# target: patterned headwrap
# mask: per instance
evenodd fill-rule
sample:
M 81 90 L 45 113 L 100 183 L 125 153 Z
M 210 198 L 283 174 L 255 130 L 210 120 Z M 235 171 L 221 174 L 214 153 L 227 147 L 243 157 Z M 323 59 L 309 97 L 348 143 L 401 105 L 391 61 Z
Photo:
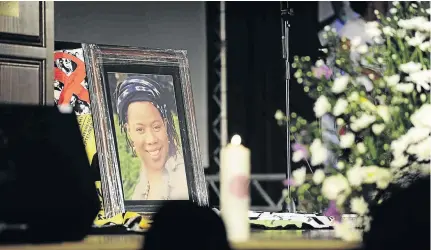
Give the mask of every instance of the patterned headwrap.
M 161 99 L 161 87 L 159 83 L 152 79 L 144 76 L 131 76 L 118 85 L 115 94 L 116 103 L 117 111 L 119 118 L 120 125 L 124 125 L 127 121 L 127 110 L 129 105 L 133 102 L 146 101 L 150 102 L 157 108 L 161 115 L 163 119 L 167 119 L 167 109 L 166 104 L 163 104 Z

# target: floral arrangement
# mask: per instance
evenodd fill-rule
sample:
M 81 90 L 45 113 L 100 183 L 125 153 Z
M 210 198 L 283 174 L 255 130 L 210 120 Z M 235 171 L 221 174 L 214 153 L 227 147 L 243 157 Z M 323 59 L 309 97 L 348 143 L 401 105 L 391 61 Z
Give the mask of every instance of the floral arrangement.
M 371 42 L 362 41 L 359 37 L 349 40 L 337 37 L 336 32 L 325 27 L 325 35 L 329 43 L 328 47 L 323 50 L 328 56 L 326 61 L 320 60 L 313 63 L 309 57 L 295 57 L 292 66 L 295 70 L 294 76 L 311 98 L 315 99 L 314 110 L 316 117 L 332 121 L 337 125 L 332 130 L 316 121 L 310 123 L 293 112 L 288 118 L 280 111 L 276 112 L 275 117 L 280 125 L 288 123 L 293 145 L 292 162 L 302 162 L 313 170 L 312 178 L 306 178 L 306 166 L 292 172 L 292 178 L 285 181 L 301 202 L 307 195 L 312 197 L 319 209 L 325 208 L 326 215 L 335 217 L 334 229 L 337 236 L 345 240 L 357 241 L 361 240 L 362 232 L 369 230 L 371 221 L 370 208 L 383 202 L 392 188 L 403 188 L 417 178 L 430 175 L 431 141 L 431 117 L 430 88 L 431 80 L 430 57 L 431 48 L 430 39 L 431 26 L 429 2 L 394 2 L 387 17 L 375 10 L 378 21 L 366 23 L 366 32 L 372 38 Z M 343 213 L 353 213 L 359 215 L 355 225 L 341 218 Z

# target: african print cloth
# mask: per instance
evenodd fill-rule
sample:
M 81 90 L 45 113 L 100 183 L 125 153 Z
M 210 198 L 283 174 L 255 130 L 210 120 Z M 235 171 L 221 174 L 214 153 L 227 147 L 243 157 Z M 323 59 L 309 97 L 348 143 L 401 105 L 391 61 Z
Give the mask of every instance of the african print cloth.
M 150 221 L 139 214 L 135 212 L 127 212 L 119 214 L 111 218 L 106 218 L 103 207 L 103 198 L 101 189 L 101 185 L 100 181 L 96 181 L 96 186 L 99 198 L 102 205 L 101 209 L 97 215 L 93 224 L 93 227 L 106 227 L 123 225 L 126 228 L 131 231 L 138 232 L 142 232 L 148 229 L 150 225 Z
M 250 222 L 252 227 L 256 228 L 265 229 L 332 229 L 335 221 L 333 217 L 314 214 L 287 213 L 267 212 L 254 212 L 250 211 L 249 216 Z M 356 215 L 351 215 L 347 214 L 342 216 L 343 218 L 353 222 L 354 223 L 357 217 Z

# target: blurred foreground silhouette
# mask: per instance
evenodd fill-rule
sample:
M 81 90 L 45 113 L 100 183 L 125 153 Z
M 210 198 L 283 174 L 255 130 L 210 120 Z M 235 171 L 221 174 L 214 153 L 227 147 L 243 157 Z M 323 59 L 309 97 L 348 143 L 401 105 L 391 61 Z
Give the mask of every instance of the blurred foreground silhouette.
M 169 201 L 164 204 L 153 218 L 153 222 L 151 227 L 146 235 L 143 250 L 168 250 L 172 249 L 207 250 L 230 250 L 225 228 L 222 219 L 211 209 L 207 207 L 200 207 L 190 201 Z

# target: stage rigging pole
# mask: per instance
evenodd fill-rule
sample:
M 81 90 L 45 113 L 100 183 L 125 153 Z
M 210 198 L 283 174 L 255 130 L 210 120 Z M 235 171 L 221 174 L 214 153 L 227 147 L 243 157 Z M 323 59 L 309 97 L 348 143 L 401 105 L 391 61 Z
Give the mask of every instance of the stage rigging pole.
M 292 13 L 288 6 L 288 1 L 280 1 L 281 12 L 282 34 L 282 48 L 283 58 L 285 61 L 285 75 L 286 97 L 286 116 L 288 117 L 286 125 L 287 138 L 286 142 L 287 144 L 287 179 L 291 179 L 291 175 L 292 171 L 291 166 L 291 153 L 290 118 L 291 118 L 290 113 L 290 74 L 289 51 L 289 31 L 290 25 L 289 18 Z M 288 185 L 288 199 L 286 203 L 286 209 L 288 212 L 295 213 L 296 211 L 295 203 L 291 194 L 291 189 Z
M 226 32 L 225 9 L 225 2 L 221 0 L 220 5 L 220 63 L 220 83 L 221 105 L 221 120 L 220 127 L 221 127 L 220 131 L 221 137 L 220 135 L 221 148 L 226 147 L 228 138 L 227 117 L 227 67 L 226 62 L 227 62 L 226 39 Z

